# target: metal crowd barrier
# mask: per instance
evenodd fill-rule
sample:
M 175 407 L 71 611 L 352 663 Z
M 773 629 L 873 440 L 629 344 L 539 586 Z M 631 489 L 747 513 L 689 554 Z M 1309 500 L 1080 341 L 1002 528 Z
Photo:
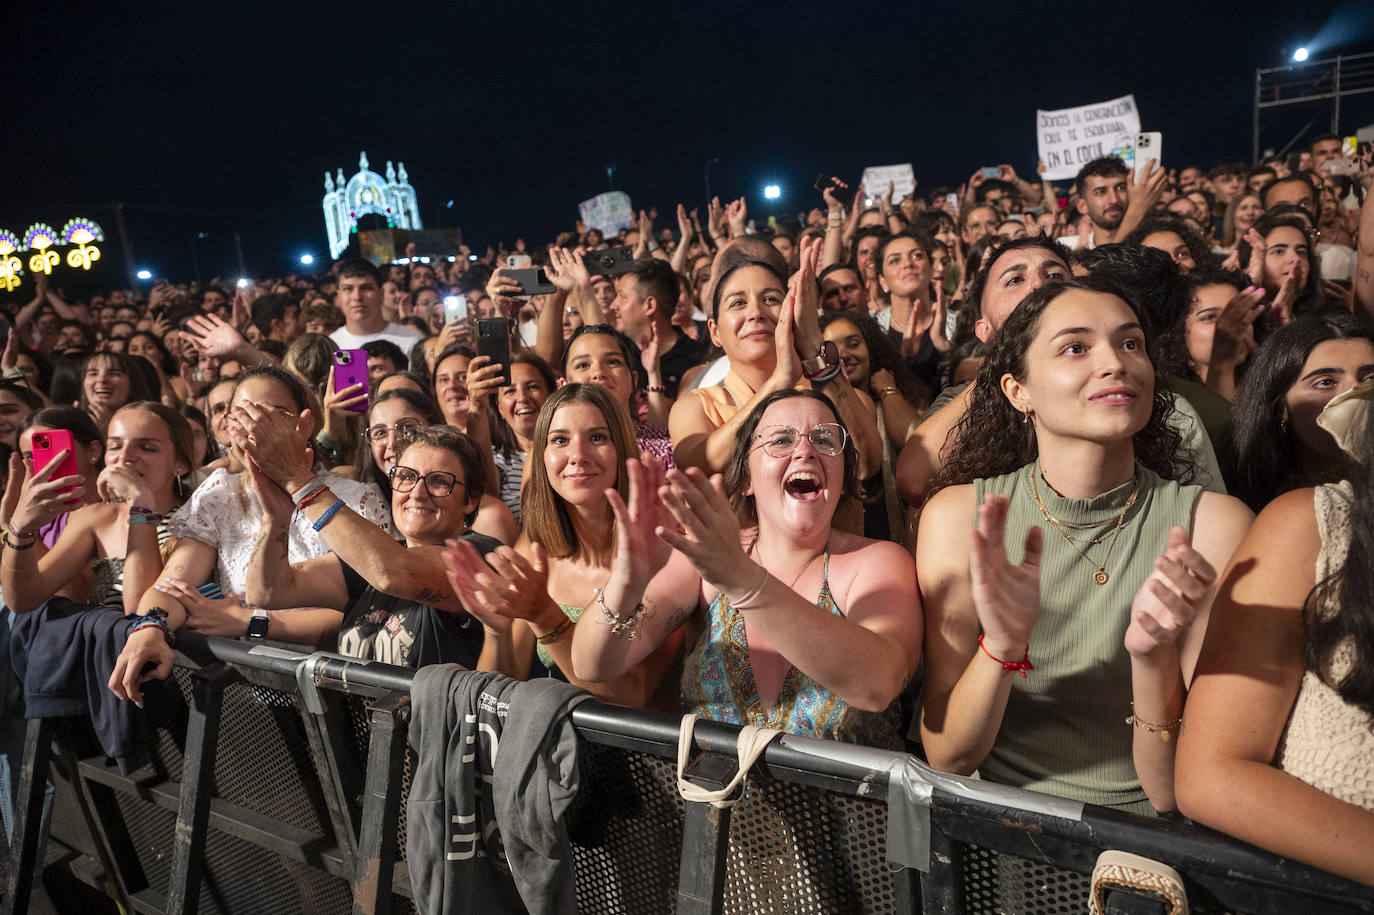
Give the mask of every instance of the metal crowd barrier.
M 1087 912 L 1090 874 L 1100 851 L 1121 848 L 1169 864 L 1185 877 L 1192 912 L 1374 912 L 1374 890 L 1262 851 L 1199 827 L 1142 818 L 933 772 L 905 755 L 791 736 L 772 743 L 752 772 L 743 800 L 730 811 L 682 801 L 676 787 L 677 718 L 587 702 L 574 711 L 582 786 L 569 818 L 579 911 L 597 913 Z M 85 721 L 30 721 L 2 913 L 27 912 L 46 779 L 51 771 L 57 789 L 49 844 L 76 852 L 75 873 L 129 910 L 144 913 L 405 913 L 414 911 L 404 853 L 411 760 L 406 738 L 411 670 L 228 640 L 184 636 L 171 680 L 146 694 L 151 765 L 127 776 L 91 747 Z M 696 728 L 697 755 L 687 774 L 708 787 L 726 782 L 734 770 L 735 728 L 707 722 Z M 1160 899 L 1108 896 L 1108 912 L 1164 912 Z

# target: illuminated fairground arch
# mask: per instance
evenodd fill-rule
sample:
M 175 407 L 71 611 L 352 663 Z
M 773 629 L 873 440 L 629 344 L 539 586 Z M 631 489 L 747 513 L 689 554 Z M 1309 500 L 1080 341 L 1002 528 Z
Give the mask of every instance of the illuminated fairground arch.
M 364 215 L 375 214 L 385 219 L 388 228 L 413 229 L 422 228 L 415 190 L 409 183 L 404 163 L 395 168 L 390 160 L 386 163 L 385 178 L 370 170 L 367 157 L 364 151 L 360 156 L 358 173 L 346 180 L 341 168 L 337 170 L 337 178 L 326 172 L 323 208 L 332 259 L 337 259 L 348 246 L 351 234 L 358 231 L 358 220 Z

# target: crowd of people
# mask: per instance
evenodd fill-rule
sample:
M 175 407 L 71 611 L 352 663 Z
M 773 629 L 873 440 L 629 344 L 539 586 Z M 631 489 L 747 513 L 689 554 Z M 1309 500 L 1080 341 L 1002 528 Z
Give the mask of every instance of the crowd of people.
M 177 631 L 316 645 L 409 668 L 448 661 L 517 678 L 560 677 L 608 701 L 916 753 L 936 768 L 1136 813 L 1186 817 L 1369 884 L 1374 877 L 1374 576 L 1374 425 L 1365 420 L 1374 379 L 1374 163 L 1324 136 L 1295 156 L 1174 171 L 1097 158 L 1068 187 L 1022 179 L 1010 165 L 980 169 L 956 192 L 907 197 L 831 179 L 811 211 L 760 223 L 743 198 L 676 213 L 667 226 L 650 210 L 614 235 L 578 224 L 542 250 L 518 241 L 473 258 L 412 251 L 391 264 L 347 256 L 326 273 L 247 282 L 231 290 L 158 282 L 146 296 L 122 289 L 75 301 L 38 278 L 32 301 L 18 302 L 0 362 L 0 451 L 8 457 L 0 586 L 13 623 L 61 604 L 128 621 L 107 688 L 130 703 L 170 671 Z M 471 319 L 506 318 L 508 359 L 484 351 Z M 511 264 L 540 266 L 553 292 L 525 294 Z M 367 376 L 347 374 L 341 351 L 364 352 Z

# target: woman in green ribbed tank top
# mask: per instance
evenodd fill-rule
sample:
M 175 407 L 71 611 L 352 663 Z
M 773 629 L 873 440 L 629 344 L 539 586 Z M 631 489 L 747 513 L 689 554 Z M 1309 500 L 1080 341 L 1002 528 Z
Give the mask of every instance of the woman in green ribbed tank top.
M 1159 385 L 1147 352 L 1145 320 L 1122 296 L 1090 280 L 1040 288 L 1019 305 L 999 332 L 981 369 L 956 447 L 922 515 L 917 544 L 918 575 L 926 616 L 926 671 L 921 733 L 930 763 L 937 768 L 1143 814 L 1174 810 L 1173 758 L 1186 692 L 1201 645 L 1217 575 L 1250 525 L 1251 512 L 1237 500 L 1187 485 L 1191 468 L 1178 463 L 1179 438 L 1164 422 L 1171 398 Z

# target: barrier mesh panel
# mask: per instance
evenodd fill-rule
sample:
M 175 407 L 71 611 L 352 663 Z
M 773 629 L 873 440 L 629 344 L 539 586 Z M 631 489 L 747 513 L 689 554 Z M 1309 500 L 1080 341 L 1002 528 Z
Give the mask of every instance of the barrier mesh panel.
M 896 910 L 893 881 L 886 859 L 886 804 L 822 792 L 793 784 L 751 780 L 747 795 L 733 810 L 724 907 L 727 912 L 774 913 L 882 913 Z
M 216 748 L 215 783 L 217 797 L 323 836 L 334 835 L 327 808 L 311 757 L 309 740 L 294 695 L 247 683 L 235 683 L 227 686 L 218 744 Z
M 204 915 L 342 915 L 351 909 L 352 899 L 348 882 L 214 829 L 209 830 L 204 857 L 204 869 L 198 911 Z M 165 897 L 169 883 L 176 814 L 122 794 L 117 799 L 151 888 Z
M 569 814 L 569 834 L 573 847 L 579 912 L 620 915 L 674 911 L 682 839 L 683 803 L 676 790 L 676 764 L 660 758 L 579 741 L 579 791 Z
M 963 856 L 963 882 L 966 910 L 971 913 L 1036 913 L 1040 915 L 1077 915 L 1087 912 L 1090 892 L 1090 876 L 1007 855 L 972 845 L 965 845 Z
M 225 689 L 214 771 L 214 796 L 327 837 L 333 834 L 321 786 L 311 761 L 309 740 L 293 695 L 253 682 L 258 672 L 240 669 L 249 681 L 232 683 Z M 176 667 L 155 701 L 147 703 L 151 753 L 154 767 L 168 779 L 181 783 L 189 712 L 193 704 L 191 671 Z

